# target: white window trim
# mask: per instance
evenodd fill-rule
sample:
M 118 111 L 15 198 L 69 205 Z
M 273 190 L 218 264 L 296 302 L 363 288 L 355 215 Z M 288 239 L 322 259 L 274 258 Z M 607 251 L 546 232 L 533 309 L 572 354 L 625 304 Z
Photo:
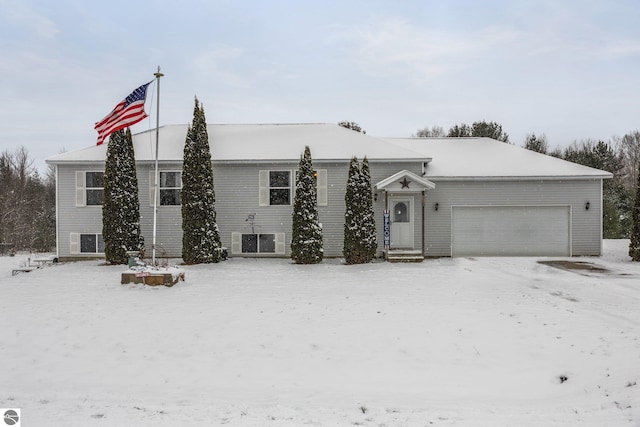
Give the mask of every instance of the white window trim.
M 269 170 L 259 170 L 259 206 L 269 206 Z
M 249 233 L 231 232 L 231 255 L 286 255 L 286 250 L 285 233 Z M 269 234 L 274 235 L 275 247 L 275 252 L 242 252 L 242 236 L 245 234 Z
M 328 206 L 328 174 L 326 169 L 316 169 L 317 177 L 317 206 Z
M 85 183 L 86 178 L 85 171 L 76 171 L 76 207 L 82 207 L 86 206 L 86 202 Z
M 80 254 L 80 233 L 70 233 L 70 254 Z

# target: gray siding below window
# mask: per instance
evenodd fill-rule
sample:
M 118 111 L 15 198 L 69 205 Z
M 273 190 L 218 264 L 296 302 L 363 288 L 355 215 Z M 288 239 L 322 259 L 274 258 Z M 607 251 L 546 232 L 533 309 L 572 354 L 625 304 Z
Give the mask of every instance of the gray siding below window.
M 158 205 L 156 216 L 156 258 L 182 258 L 182 214 L 180 205 Z M 154 172 L 155 168 L 153 164 L 139 164 L 136 171 L 138 183 L 141 223 L 141 231 L 145 241 L 145 257 L 151 257 L 153 248 L 153 198 Z M 182 163 L 163 163 L 159 165 L 159 172 L 168 171 L 182 171 Z
M 97 254 L 77 254 L 71 255 L 70 250 L 70 245 L 71 233 L 90 234 L 102 234 L 102 206 L 76 206 L 76 170 L 83 170 L 93 171 L 100 170 L 104 170 L 104 164 L 97 164 L 93 163 L 85 167 L 57 165 L 57 185 L 56 214 L 58 219 L 57 230 L 57 246 L 58 256 L 62 259 L 70 257 L 77 258 L 95 258 Z

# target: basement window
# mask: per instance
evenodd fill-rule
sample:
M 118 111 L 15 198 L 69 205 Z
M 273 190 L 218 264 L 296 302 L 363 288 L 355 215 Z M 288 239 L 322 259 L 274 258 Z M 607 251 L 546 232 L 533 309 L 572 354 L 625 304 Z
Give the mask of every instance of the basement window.
M 80 253 L 104 253 L 104 249 L 105 245 L 101 234 L 80 234 Z

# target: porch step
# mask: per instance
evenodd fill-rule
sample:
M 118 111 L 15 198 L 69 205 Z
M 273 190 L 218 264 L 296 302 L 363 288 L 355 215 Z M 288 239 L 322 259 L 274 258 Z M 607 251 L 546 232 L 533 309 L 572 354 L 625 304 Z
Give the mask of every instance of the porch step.
M 388 262 L 421 262 L 425 259 L 421 251 L 413 250 L 386 250 L 385 253 L 385 257 Z

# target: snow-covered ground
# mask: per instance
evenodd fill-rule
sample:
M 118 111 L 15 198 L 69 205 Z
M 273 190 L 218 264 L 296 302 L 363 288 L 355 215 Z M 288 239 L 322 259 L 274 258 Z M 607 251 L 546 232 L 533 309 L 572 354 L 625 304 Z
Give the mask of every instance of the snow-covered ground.
M 640 264 L 631 262 L 626 254 L 628 241 L 606 241 L 603 257 L 572 259 L 597 263 L 611 271 L 586 275 L 537 264 L 538 258 L 435 259 L 418 264 L 377 263 L 347 266 L 334 259 L 312 266 L 293 265 L 287 260 L 232 259 L 216 265 L 185 266 L 186 280 L 171 288 L 119 284 L 123 266 L 106 266 L 97 261 L 66 263 L 11 277 L 11 269 L 26 260 L 26 255 L 0 258 L 0 408 L 22 408 L 22 426 L 453 426 L 640 426 Z

